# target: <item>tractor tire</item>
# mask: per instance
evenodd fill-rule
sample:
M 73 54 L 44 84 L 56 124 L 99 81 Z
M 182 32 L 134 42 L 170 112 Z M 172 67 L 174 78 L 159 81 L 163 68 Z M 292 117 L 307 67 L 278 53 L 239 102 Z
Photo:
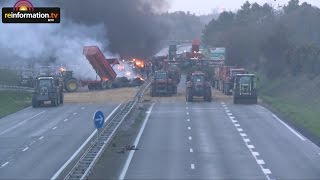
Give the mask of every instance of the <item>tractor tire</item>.
M 212 101 L 212 97 L 211 88 L 208 88 L 206 94 L 206 98 L 207 96 L 206 100 L 207 102 L 211 102 Z
M 258 102 L 258 98 L 256 97 L 255 96 L 252 100 L 252 104 L 257 104 Z
M 32 107 L 35 108 L 39 107 L 39 103 L 34 96 L 33 98 L 32 96 Z
M 64 102 L 64 94 L 62 92 L 60 95 L 60 103 L 63 104 Z
M 88 84 L 88 88 L 89 90 L 93 90 L 94 89 L 92 85 L 90 84 Z
M 71 78 L 65 81 L 65 87 L 66 91 L 70 92 L 74 92 L 78 90 L 79 86 L 79 81 L 78 83 L 77 79 L 73 78 Z
M 53 100 L 51 100 L 51 104 L 52 106 L 57 107 L 58 105 L 58 98 L 57 98 Z
M 192 89 L 187 89 L 187 96 L 188 102 L 193 102 L 193 98 Z
M 174 86 L 173 89 L 173 94 L 177 94 L 177 86 Z

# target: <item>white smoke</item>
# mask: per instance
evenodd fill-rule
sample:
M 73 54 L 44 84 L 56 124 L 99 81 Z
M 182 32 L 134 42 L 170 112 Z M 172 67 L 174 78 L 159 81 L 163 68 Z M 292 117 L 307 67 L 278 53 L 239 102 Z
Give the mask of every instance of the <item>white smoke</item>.
M 23 63 L 34 60 L 39 64 L 51 61 L 50 64 L 60 66 L 60 65 L 73 67 L 75 65 L 80 68 L 74 73 L 81 78 L 92 78 L 96 77 L 96 73 L 83 54 L 83 46 L 93 45 L 98 46 L 101 50 L 105 49 L 108 44 L 106 36 L 106 28 L 101 23 L 93 26 L 86 26 L 72 22 L 62 17 L 60 21 L 63 23 L 57 24 L 0 24 L 0 63 L 4 64 L 16 61 Z M 13 6 L 11 4 L 7 6 Z M 52 58 L 55 60 L 52 62 Z

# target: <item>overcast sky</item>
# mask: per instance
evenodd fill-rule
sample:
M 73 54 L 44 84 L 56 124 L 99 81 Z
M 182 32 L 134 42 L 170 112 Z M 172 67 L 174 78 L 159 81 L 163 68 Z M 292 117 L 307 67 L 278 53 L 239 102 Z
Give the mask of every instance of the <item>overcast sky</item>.
M 241 6 L 246 0 L 168 0 L 170 3 L 170 11 L 178 11 L 176 10 L 188 11 L 193 12 L 197 14 L 207 14 L 213 11 L 214 10 L 222 11 L 224 9 L 228 10 L 232 10 L 239 9 Z M 290 1 L 288 0 L 249 0 L 249 2 L 256 2 L 260 4 L 261 5 L 265 3 L 272 3 L 277 8 L 278 4 L 282 5 L 286 4 Z M 320 0 L 300 0 L 300 3 L 305 2 L 307 2 L 313 5 L 320 7 Z

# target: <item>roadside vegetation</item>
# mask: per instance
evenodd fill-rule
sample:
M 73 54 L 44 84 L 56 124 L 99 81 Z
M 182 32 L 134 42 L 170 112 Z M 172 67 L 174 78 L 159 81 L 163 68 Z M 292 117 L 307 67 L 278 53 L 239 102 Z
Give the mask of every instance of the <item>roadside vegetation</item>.
M 256 3 L 251 4 L 247 2 L 236 12 L 224 12 L 216 19 L 211 20 L 206 26 L 203 32 L 202 39 L 207 45 L 222 47 L 226 47 L 227 51 L 227 64 L 241 66 L 246 68 L 253 72 L 259 72 L 260 82 L 260 97 L 275 110 L 285 117 L 290 124 L 294 125 L 297 129 L 301 130 L 310 137 L 315 137 L 320 144 L 320 111 L 320 90 L 319 92 L 320 82 L 319 78 L 320 70 L 320 9 L 304 2 L 300 5 L 299 0 L 291 0 L 288 4 L 282 7 L 273 8 L 268 4 L 260 5 Z
M 19 78 L 16 72 L 11 70 L 4 69 L 0 69 L 0 85 L 16 85 L 18 84 L 18 80 Z
M 5 116 L 18 111 L 31 105 L 31 95 L 33 95 L 29 92 L 17 91 L 0 91 L 0 100 L 1 98 L 0 105 L 0 118 L 4 117 Z

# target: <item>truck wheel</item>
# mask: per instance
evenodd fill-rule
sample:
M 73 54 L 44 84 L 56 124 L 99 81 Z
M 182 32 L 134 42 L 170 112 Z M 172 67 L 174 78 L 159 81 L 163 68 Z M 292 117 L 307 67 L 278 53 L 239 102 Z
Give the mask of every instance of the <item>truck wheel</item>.
M 74 78 L 71 78 L 67 80 L 66 79 L 65 86 L 66 91 L 70 92 L 74 92 L 78 90 L 79 86 L 79 85 L 78 81 Z
M 112 82 L 111 81 L 107 81 L 107 88 L 110 89 L 112 88 Z

